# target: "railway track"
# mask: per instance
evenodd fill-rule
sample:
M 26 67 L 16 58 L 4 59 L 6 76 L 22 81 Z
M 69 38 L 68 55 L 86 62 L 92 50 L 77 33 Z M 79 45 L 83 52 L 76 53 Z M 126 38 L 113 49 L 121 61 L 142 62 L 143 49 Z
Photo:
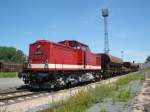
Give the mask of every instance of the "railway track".
M 2 92 L 0 90 L 0 106 L 8 105 L 16 103 L 21 102 L 28 100 L 30 100 L 41 97 L 44 97 L 54 93 L 55 92 L 60 91 L 58 90 L 63 90 L 61 89 L 56 90 L 48 91 L 50 90 L 36 91 L 29 91 L 29 89 L 24 89 L 26 90 L 14 90 Z M 76 87 L 78 86 L 72 86 L 74 87 L 65 88 L 67 89 Z M 81 84 L 83 85 L 79 85 L 81 86 L 85 86 L 85 84 Z
M 19 93 L 20 92 L 24 92 L 26 90 L 13 90 L 7 91 L 9 90 L 5 91 L 0 91 L 0 96 L 3 95 L 8 94 L 12 94 L 18 92 Z
M 23 95 L 28 95 L 33 94 L 33 92 L 22 90 L 20 91 L 16 91 L 8 92 L 0 93 L 0 101 L 7 100 L 15 98 L 25 96 Z
M 36 98 L 48 96 L 49 95 L 54 93 L 52 92 L 55 92 L 59 90 L 55 90 L 49 91 L 50 90 L 36 91 L 29 91 L 29 89 L 24 89 L 16 90 L 18 89 L 14 90 L 14 89 L 12 90 L 0 91 L 0 106 L 8 105 L 20 102 L 22 102 L 27 100 L 31 100 Z M 80 85 L 80 86 L 84 86 L 85 84 L 84 85 Z M 72 86 L 71 88 L 73 88 Z
M 13 104 L 15 103 L 22 102 L 27 100 L 31 100 L 36 98 L 43 97 L 47 96 L 56 92 L 58 90 L 51 90 L 51 93 L 49 90 L 37 91 L 31 91 L 28 89 L 17 89 L 13 88 L 13 89 L 6 90 L 4 91 L 0 91 L 0 106 Z M 70 87 L 64 88 L 65 89 L 73 88 L 76 87 L 80 86 L 84 86 L 93 82 L 88 82 L 86 83 L 85 83 L 78 85 Z M 96 80 L 95 84 L 97 82 Z M 61 88 L 60 90 L 62 90 Z
M 13 90 L 7 91 L 3 91 L 5 92 L 0 91 L 0 106 L 7 105 L 23 101 L 32 99 L 47 95 L 51 94 L 49 93 L 51 92 L 43 91 L 35 91 L 37 92 L 33 91 L 30 91 L 26 89 L 27 90 L 23 89 L 25 90 L 15 90 L 11 91 Z

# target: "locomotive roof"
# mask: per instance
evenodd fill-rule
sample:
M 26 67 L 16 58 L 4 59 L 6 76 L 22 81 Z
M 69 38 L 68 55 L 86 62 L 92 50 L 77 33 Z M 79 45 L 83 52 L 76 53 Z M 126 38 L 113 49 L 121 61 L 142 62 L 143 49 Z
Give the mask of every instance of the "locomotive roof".
M 44 42 L 49 43 L 51 41 L 47 40 L 37 40 L 34 42 L 30 44 L 34 44 L 38 42 Z
M 60 41 L 60 42 L 64 42 L 67 41 L 80 43 L 80 44 L 88 47 L 88 45 L 82 43 L 76 40 L 63 40 L 65 41 Z M 59 42 L 58 42 L 58 43 L 59 43 Z
M 62 41 L 57 42 L 59 43 L 68 41 L 72 42 L 70 41 L 75 42 L 80 43 L 80 44 L 85 46 L 88 47 L 88 45 L 82 43 L 76 40 L 66 40 Z M 54 43 L 56 43 L 48 40 L 38 40 L 30 44 L 34 44 L 38 42 L 42 42 L 51 43 L 49 42 Z

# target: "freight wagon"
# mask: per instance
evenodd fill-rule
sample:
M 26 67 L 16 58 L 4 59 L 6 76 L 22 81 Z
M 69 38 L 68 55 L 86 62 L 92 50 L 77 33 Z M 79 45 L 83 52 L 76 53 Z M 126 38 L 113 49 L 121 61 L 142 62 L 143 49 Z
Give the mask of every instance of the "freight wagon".
M 21 72 L 22 70 L 22 64 L 13 63 L 7 62 L 0 62 L 0 72 Z

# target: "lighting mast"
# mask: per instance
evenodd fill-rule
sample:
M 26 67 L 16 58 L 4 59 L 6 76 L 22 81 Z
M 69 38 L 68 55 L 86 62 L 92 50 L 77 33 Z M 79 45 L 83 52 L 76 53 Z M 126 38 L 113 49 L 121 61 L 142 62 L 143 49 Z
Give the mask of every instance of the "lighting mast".
M 104 53 L 109 54 L 109 50 L 110 52 L 109 48 L 109 44 L 108 35 L 107 22 L 107 18 L 109 14 L 108 11 L 107 7 L 106 9 L 102 9 L 102 15 L 104 18 Z

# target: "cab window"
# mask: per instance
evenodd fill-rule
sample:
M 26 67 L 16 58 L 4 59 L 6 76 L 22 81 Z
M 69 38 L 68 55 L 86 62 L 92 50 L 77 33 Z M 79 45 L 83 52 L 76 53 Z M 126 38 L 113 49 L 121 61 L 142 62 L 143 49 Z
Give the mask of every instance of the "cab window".
M 90 51 L 89 47 L 84 45 L 82 45 L 82 49 L 85 51 Z
M 42 55 L 43 53 L 40 49 L 36 49 L 34 53 L 36 55 Z
M 69 46 L 75 49 L 80 49 L 80 47 L 78 43 L 74 41 L 73 41 L 69 43 Z

